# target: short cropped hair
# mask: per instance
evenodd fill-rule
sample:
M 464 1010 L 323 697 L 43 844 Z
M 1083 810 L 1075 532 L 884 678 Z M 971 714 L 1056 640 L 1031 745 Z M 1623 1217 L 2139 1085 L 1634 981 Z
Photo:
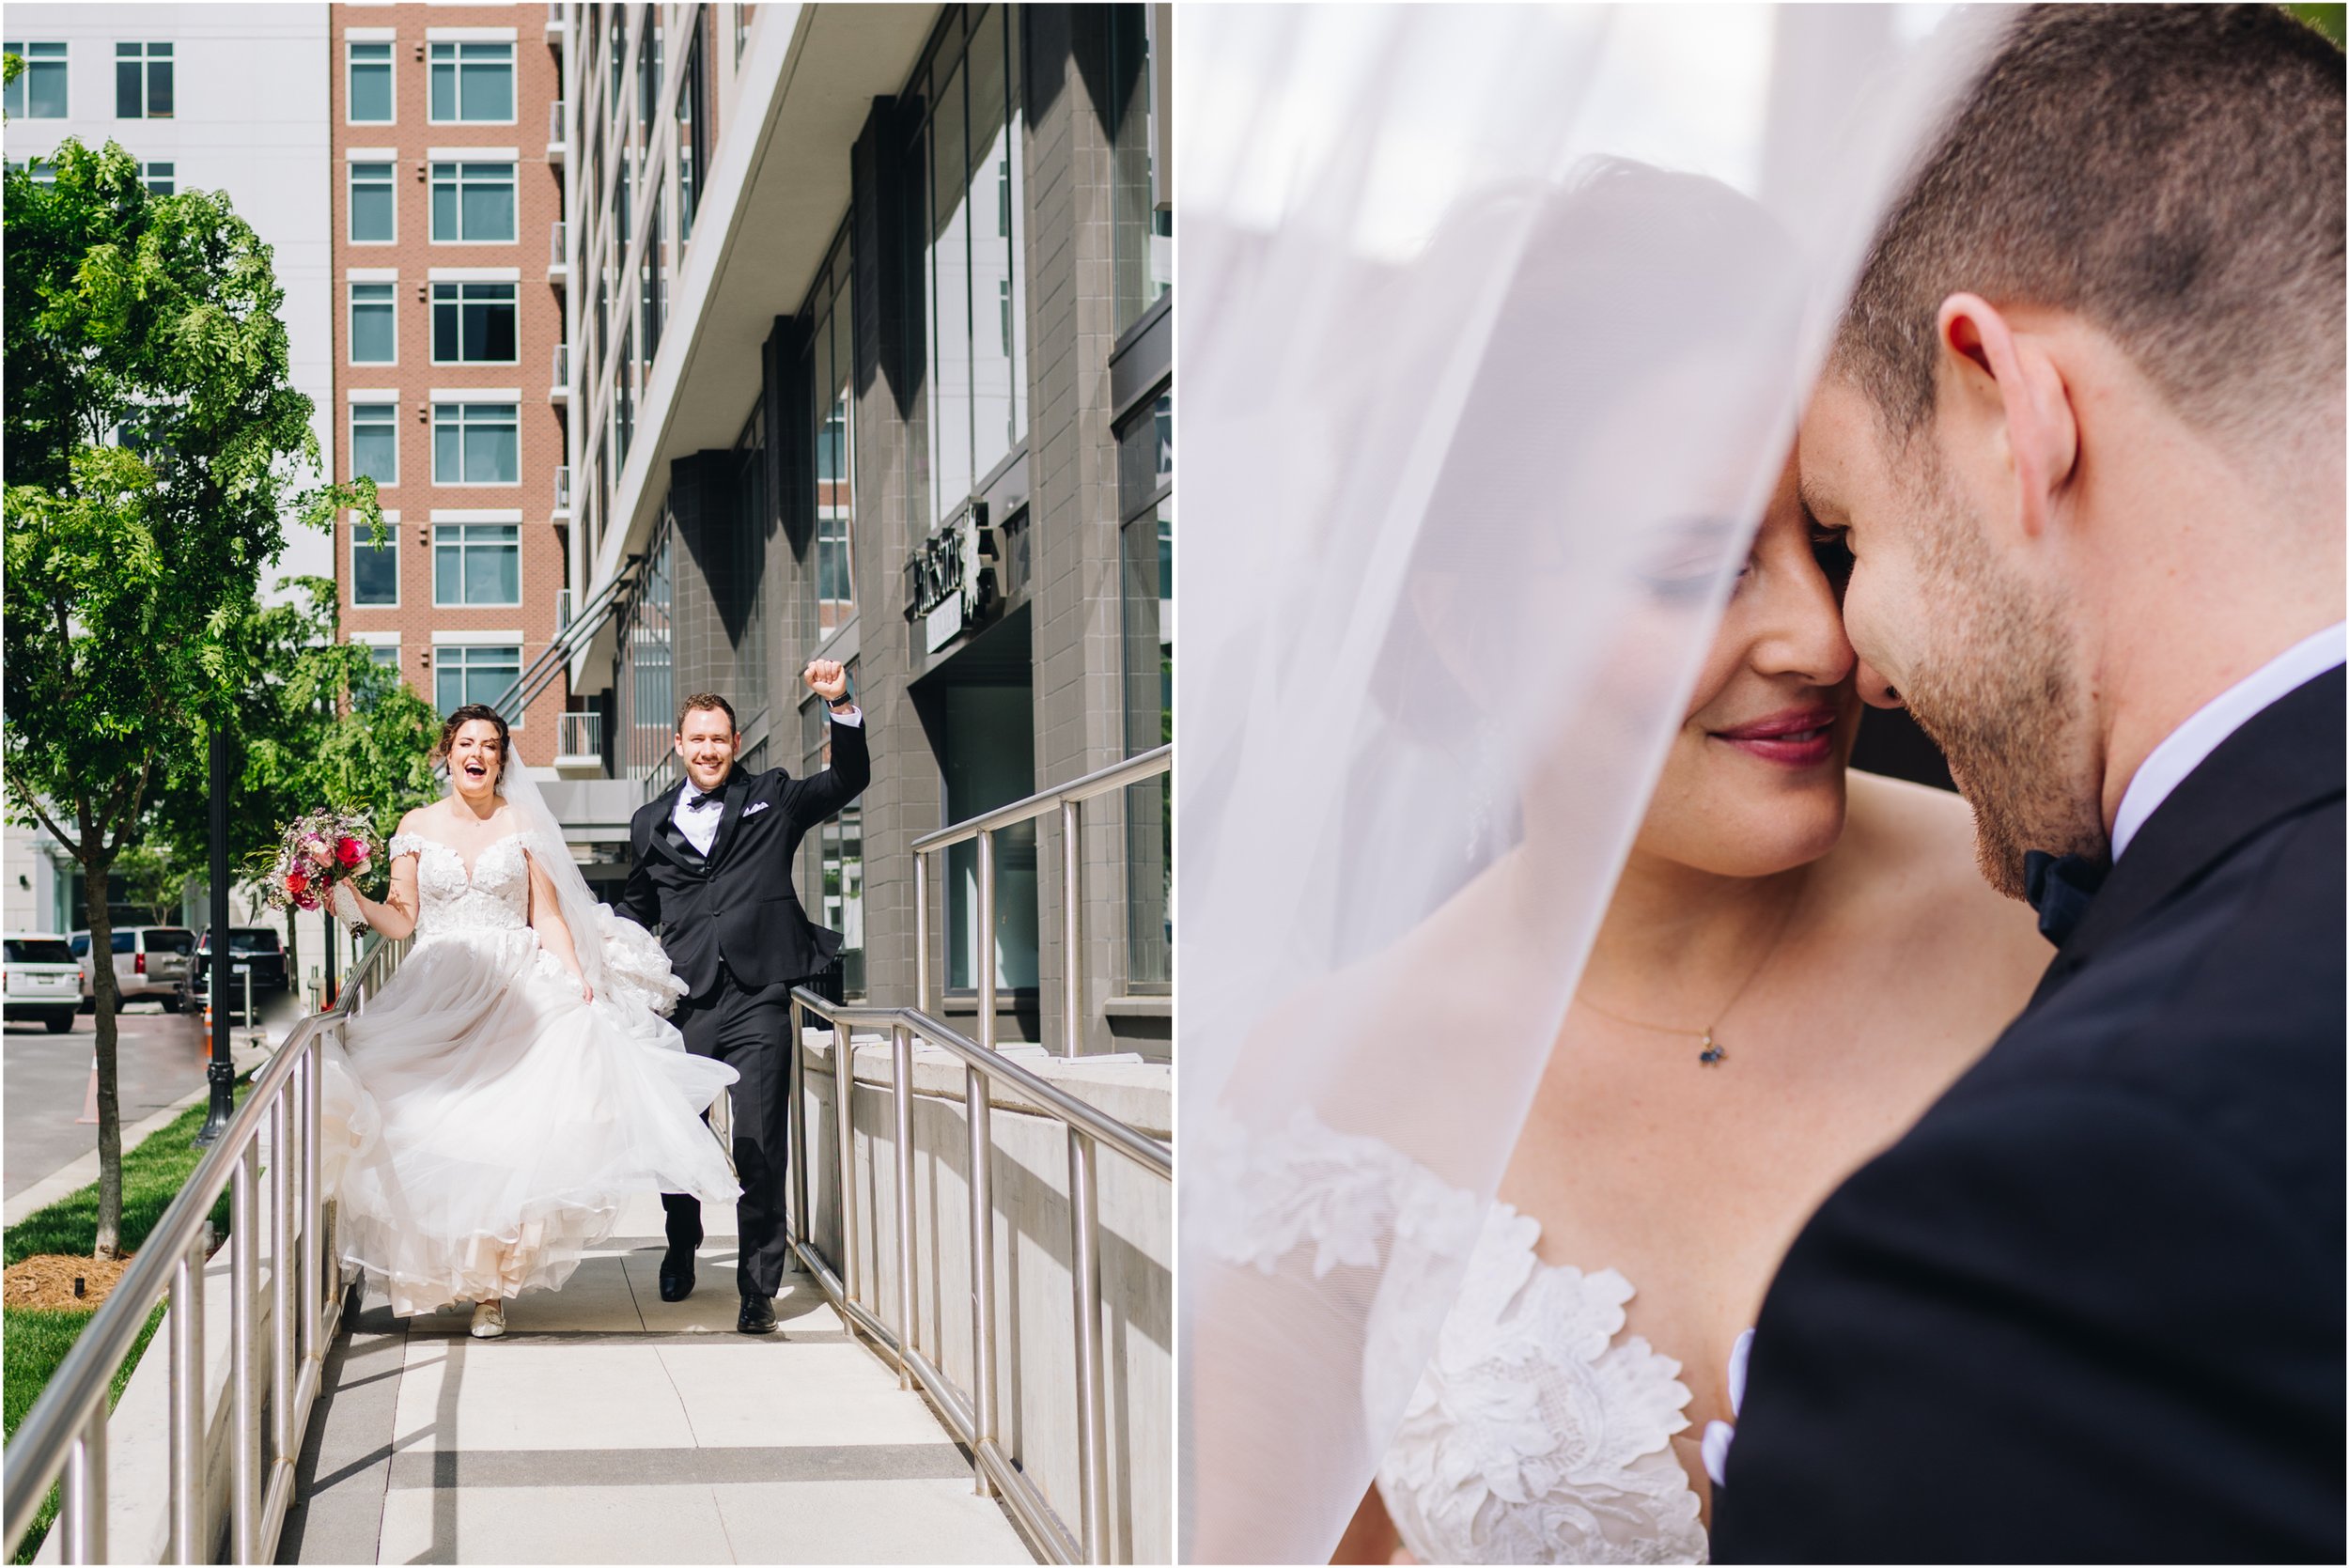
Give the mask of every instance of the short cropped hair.
M 739 730 L 734 709 L 726 699 L 715 693 L 700 692 L 688 696 L 680 709 L 677 724 L 677 732 L 681 735 L 686 719 L 694 711 L 715 710 L 723 712 L 728 722 L 729 734 Z
M 2341 388 L 2343 377 L 2344 74 L 2341 51 L 2275 5 L 2041 5 L 2020 11 L 1880 229 L 1841 327 L 1828 367 L 1867 395 L 1890 437 L 1905 444 L 1934 414 L 1937 307 L 1952 291 L 2072 311 L 2108 334 L 2185 417 L 2225 431 L 2254 427 Z

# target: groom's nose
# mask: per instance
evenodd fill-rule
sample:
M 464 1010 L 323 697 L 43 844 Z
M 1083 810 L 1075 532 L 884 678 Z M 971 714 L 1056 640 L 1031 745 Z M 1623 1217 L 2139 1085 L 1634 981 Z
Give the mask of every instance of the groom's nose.
M 1905 707 L 1905 700 L 1895 687 L 1863 657 L 1857 664 L 1857 689 L 1861 699 L 1871 706 L 1891 709 Z

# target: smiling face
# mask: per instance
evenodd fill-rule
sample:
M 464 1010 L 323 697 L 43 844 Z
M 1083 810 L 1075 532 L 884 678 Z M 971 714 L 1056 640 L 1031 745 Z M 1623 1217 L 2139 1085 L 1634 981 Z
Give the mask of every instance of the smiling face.
M 1636 842 L 1640 852 L 1725 876 L 1766 876 L 1819 858 L 1837 843 L 1844 817 L 1844 770 L 1857 731 L 1859 708 L 1852 683 L 1854 659 L 1838 613 L 1835 584 L 1820 560 L 1796 498 L 1791 463 L 1769 505 L 1711 646 Z
M 1994 888 L 2020 898 L 2025 850 L 2096 854 L 2105 848 L 2094 749 L 2061 600 L 1997 555 L 1978 509 L 1938 459 L 1937 415 L 1896 454 L 1861 391 L 1834 376 L 1823 383 L 1802 423 L 1798 452 L 1802 500 L 1819 527 L 1840 535 L 1853 557 L 1843 610 L 1859 661 L 1859 692 L 1872 706 L 1906 706 L 1945 753 L 1954 780 L 1975 811 L 1978 861 Z
M 715 708 L 689 709 L 676 737 L 676 749 L 694 787 L 704 793 L 716 789 L 727 776 L 739 746 L 739 736 L 725 711 Z
M 494 795 L 504 762 L 505 748 L 496 725 L 486 720 L 468 720 L 451 737 L 448 748 L 448 763 L 452 784 L 458 794 L 471 800 L 485 800 Z

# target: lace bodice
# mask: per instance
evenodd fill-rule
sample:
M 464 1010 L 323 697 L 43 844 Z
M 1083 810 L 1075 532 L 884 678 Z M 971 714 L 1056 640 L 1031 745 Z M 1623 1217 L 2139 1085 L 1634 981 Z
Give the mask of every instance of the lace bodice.
M 1403 1404 L 1404 1417 L 1377 1472 L 1379 1491 L 1405 1544 L 1418 1560 L 1436 1562 L 1702 1562 L 1707 1550 L 1698 1499 L 1669 1441 L 1688 1425 L 1679 1364 L 1622 1329 L 1633 1287 L 1619 1272 L 1542 1265 L 1534 1255 L 1541 1226 L 1503 1203 L 1491 1206 L 1475 1224 L 1476 1202 L 1380 1140 L 1336 1132 L 1301 1110 L 1277 1135 L 1248 1131 L 1223 1114 L 1209 1115 L 1200 1152 L 1203 1232 L 1223 1260 L 1271 1271 L 1285 1254 L 1311 1246 L 1316 1275 L 1337 1265 L 1383 1266 L 1367 1336 L 1362 1396 L 1370 1409 L 1393 1409 L 1392 1396 L 1432 1335 L 1434 1351 Z M 1466 1272 L 1455 1296 L 1446 1290 L 1466 1253 Z
M 534 833 L 517 832 L 493 841 L 478 853 L 469 876 L 462 854 L 440 841 L 412 831 L 395 834 L 389 845 L 391 856 L 416 853 L 419 902 L 414 939 L 419 943 L 460 936 L 514 931 L 527 928 L 529 877 L 527 850 L 538 847 Z

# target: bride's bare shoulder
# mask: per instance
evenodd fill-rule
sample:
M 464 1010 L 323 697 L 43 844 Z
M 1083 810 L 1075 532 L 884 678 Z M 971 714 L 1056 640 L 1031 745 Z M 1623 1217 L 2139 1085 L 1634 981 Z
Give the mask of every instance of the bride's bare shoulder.
M 437 802 L 412 809 L 403 814 L 395 830 L 396 835 L 414 833 L 428 833 L 436 820 L 437 806 Z

